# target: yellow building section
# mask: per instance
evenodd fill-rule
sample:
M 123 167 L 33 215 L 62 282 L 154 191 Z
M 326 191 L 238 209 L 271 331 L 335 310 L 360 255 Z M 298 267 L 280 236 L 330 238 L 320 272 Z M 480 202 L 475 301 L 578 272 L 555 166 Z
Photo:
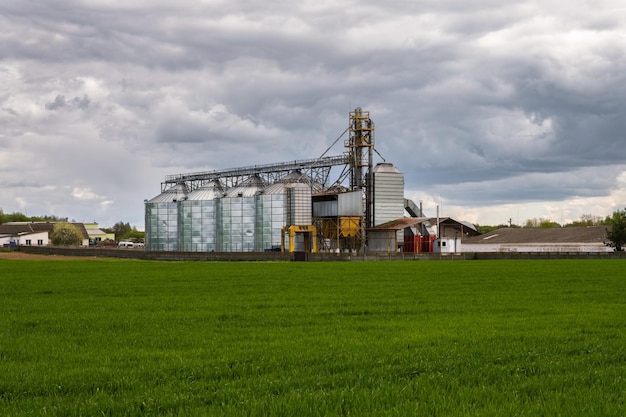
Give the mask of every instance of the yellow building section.
M 339 217 L 339 235 L 342 237 L 353 237 L 359 234 L 360 228 L 360 223 L 361 217 Z
M 290 253 L 295 251 L 296 241 L 296 235 L 300 235 L 302 237 L 303 249 L 304 252 L 308 252 L 317 253 L 317 238 L 316 240 L 317 231 L 316 227 L 312 225 L 293 225 L 291 226 L 287 226 L 282 229 L 281 240 L 281 251 L 285 252 L 285 235 L 287 232 L 289 241 L 288 247 Z
M 339 237 L 355 237 L 360 233 L 361 221 L 361 217 L 356 217 L 342 216 L 342 217 L 327 219 L 323 219 L 322 227 L 323 237 L 330 239 L 336 239 Z

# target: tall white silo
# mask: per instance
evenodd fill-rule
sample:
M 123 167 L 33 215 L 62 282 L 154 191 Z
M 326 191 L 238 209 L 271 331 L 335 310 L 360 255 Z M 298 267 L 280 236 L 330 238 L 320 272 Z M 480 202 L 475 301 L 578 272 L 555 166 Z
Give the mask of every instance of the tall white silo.
M 219 180 L 213 180 L 199 188 L 190 192 L 184 200 L 179 202 L 179 251 L 204 252 L 213 252 L 217 251 L 217 199 L 222 198 L 223 190 Z
M 228 252 L 251 252 L 255 250 L 256 205 L 256 201 L 255 196 L 265 188 L 265 182 L 258 176 L 252 176 L 237 186 L 233 187 L 227 191 L 224 198 L 219 199 L 218 210 L 218 219 L 217 224 L 218 228 L 217 245 L 219 251 Z
M 397 170 L 391 163 L 378 163 L 373 170 L 373 213 L 372 217 L 374 226 L 393 220 L 404 217 L 404 175 Z
M 404 217 L 404 175 L 390 163 L 378 163 L 372 171 L 373 175 L 372 181 L 373 185 L 372 219 L 374 227 L 389 221 L 398 219 Z M 398 243 L 403 241 L 404 233 L 401 229 L 398 233 Z
M 163 192 L 145 203 L 145 249 L 149 251 L 178 251 L 178 202 L 186 197 L 188 191 L 185 183 L 179 183 Z

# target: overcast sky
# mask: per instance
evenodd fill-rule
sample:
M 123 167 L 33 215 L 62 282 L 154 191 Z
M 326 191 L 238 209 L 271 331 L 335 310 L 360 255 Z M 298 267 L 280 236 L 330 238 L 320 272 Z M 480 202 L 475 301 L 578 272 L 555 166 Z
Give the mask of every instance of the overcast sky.
M 545 218 L 561 223 L 579 219 L 582 214 L 605 216 L 626 205 L 626 6 L 623 0 L 560 1 L 361 0 L 133 0 L 6 0 L 0 4 L 0 207 L 5 213 L 52 214 L 109 227 L 121 220 L 144 230 L 144 200 L 158 195 L 166 175 L 319 157 L 348 126 L 348 113 L 357 106 L 369 111 L 376 126 L 376 150 L 405 174 L 405 196 L 423 204 L 426 214 L 434 216 L 438 204 L 442 215 L 481 224 L 524 223 L 527 218 Z M 344 150 L 341 140 L 327 155 L 340 155 Z

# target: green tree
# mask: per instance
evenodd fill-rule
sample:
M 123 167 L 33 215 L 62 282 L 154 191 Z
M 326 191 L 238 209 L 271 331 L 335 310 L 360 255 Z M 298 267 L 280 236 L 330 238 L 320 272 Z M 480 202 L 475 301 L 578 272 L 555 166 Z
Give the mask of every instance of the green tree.
M 52 232 L 50 236 L 51 241 L 53 245 L 64 245 L 62 246 L 81 245 L 83 237 L 81 230 L 76 225 L 66 222 L 61 222 L 55 224 Z
M 67 222 L 68 218 L 67 217 L 63 218 L 53 215 L 42 215 L 38 216 L 32 216 L 30 220 L 32 221 L 39 222 Z
M 622 209 L 614 212 L 611 216 L 607 217 L 607 225 L 610 226 L 606 229 L 608 242 L 606 242 L 607 245 L 614 248 L 616 252 L 620 252 L 624 251 L 624 247 L 626 244 L 626 209 Z
M 133 239 L 137 241 L 143 241 L 145 236 L 145 232 L 136 230 L 135 226 L 133 229 L 122 236 L 122 239 Z
M 526 222 L 524 227 L 528 228 L 539 227 L 539 222 L 540 224 L 541 219 L 534 218 L 532 219 L 528 219 Z
M 582 214 L 580 219 L 564 226 L 566 227 L 580 227 L 597 226 L 601 225 L 606 224 L 602 217 L 589 214 Z
M 24 214 L 16 212 L 12 213 L 2 213 L 2 223 L 11 222 L 23 222 L 32 221 L 29 217 Z
M 528 219 L 525 225 L 525 227 L 530 228 L 534 227 L 545 228 L 552 228 L 561 227 L 561 225 L 557 223 L 550 220 L 541 218 L 537 219 L 538 218 Z
M 511 224 L 488 225 L 476 225 L 476 229 L 479 233 L 484 234 L 498 229 L 505 228 L 519 228 L 520 226 L 511 223 Z
M 11 222 L 67 222 L 69 218 L 65 217 L 61 217 L 54 215 L 26 216 L 28 215 L 19 212 L 5 213 L 0 207 L 0 224 Z
M 543 220 L 540 224 L 539 228 L 558 228 L 562 226 L 558 223 L 553 221 L 547 220 Z
M 125 235 L 132 231 L 132 228 L 129 223 L 119 222 L 113 226 L 113 227 L 105 229 L 101 229 L 104 231 L 108 233 L 114 233 L 115 235 L 115 239 L 118 240 L 122 240 L 127 236 Z

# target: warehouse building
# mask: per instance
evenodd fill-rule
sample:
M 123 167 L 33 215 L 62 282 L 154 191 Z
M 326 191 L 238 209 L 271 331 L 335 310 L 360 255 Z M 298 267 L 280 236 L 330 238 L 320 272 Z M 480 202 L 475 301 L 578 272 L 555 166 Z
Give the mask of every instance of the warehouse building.
M 465 237 L 463 241 L 463 252 L 484 253 L 597 253 L 607 253 L 614 252 L 614 248 L 607 245 L 606 226 L 590 226 L 585 227 L 529 228 L 503 228 L 492 231 L 479 236 Z

